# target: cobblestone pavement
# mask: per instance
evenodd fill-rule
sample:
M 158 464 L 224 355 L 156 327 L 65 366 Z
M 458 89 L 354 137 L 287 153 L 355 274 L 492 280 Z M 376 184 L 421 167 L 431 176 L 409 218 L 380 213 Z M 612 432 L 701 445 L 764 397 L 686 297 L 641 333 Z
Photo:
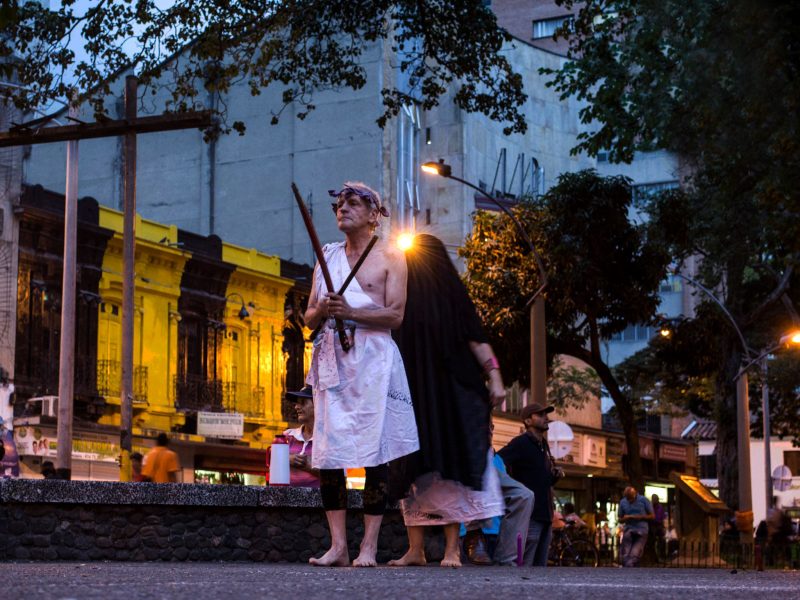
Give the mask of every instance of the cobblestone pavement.
M 14 599 L 35 598 L 39 600 L 100 598 L 112 600 L 150 599 L 205 600 L 224 598 L 279 598 L 287 600 L 333 599 L 337 598 L 383 600 L 394 598 L 440 599 L 485 598 L 502 600 L 519 598 L 582 599 L 635 598 L 639 600 L 704 598 L 746 598 L 769 597 L 775 600 L 800 599 L 800 572 L 666 569 L 521 569 L 494 567 L 465 567 L 461 569 L 444 569 L 435 564 L 420 568 L 328 569 L 295 564 L 209 563 L 35 563 L 5 562 L 0 565 L 3 575 L 1 598 Z

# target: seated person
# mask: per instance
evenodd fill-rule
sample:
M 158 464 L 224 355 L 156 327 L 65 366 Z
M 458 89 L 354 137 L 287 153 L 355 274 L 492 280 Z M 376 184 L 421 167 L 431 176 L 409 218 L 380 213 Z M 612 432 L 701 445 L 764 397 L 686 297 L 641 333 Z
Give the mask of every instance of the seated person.
M 287 397 L 292 397 L 295 401 L 294 408 L 299 427 L 285 430 L 284 434 L 287 438 L 289 445 L 290 486 L 319 488 L 320 484 L 319 475 L 319 470 L 311 467 L 314 419 L 314 406 L 311 386 L 307 386 L 296 392 L 287 392 Z M 269 462 L 266 470 L 269 471 Z
M 574 505 L 570 502 L 566 502 L 563 506 L 562 518 L 566 524 L 578 528 L 583 528 L 587 526 L 585 521 L 576 514 Z

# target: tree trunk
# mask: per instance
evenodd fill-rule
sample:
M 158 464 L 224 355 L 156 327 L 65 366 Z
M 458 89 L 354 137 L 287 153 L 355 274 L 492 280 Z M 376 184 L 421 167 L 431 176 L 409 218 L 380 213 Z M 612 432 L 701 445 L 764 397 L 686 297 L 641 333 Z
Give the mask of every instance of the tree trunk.
M 720 497 L 732 509 L 739 509 L 739 475 L 749 477 L 750 473 L 738 474 L 737 408 L 737 401 L 735 377 L 741 365 L 741 352 L 733 341 L 729 341 L 727 351 L 723 353 L 724 360 L 717 374 L 715 398 L 715 409 L 717 425 L 716 444 L 716 451 L 717 473 Z
M 581 346 L 561 342 L 555 339 L 548 339 L 548 345 L 552 352 L 568 355 L 583 361 L 596 371 L 606 389 L 614 402 L 625 437 L 628 457 L 626 474 L 632 484 L 640 493 L 644 493 L 644 478 L 640 453 L 639 435 L 633 405 L 629 399 L 620 388 L 611 370 L 598 356 Z

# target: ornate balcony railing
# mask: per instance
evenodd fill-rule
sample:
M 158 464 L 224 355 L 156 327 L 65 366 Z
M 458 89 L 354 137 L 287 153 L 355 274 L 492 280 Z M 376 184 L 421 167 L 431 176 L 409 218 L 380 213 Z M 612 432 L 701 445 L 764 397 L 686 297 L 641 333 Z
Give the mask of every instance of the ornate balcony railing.
M 183 410 L 193 410 L 219 412 L 236 412 L 252 418 L 264 418 L 266 409 L 265 398 L 265 389 L 261 387 L 252 387 L 243 383 L 227 381 L 209 381 L 197 376 L 175 377 L 175 389 L 176 407 Z
M 200 376 L 187 375 L 174 377 L 175 399 L 176 407 L 182 410 L 224 412 L 222 386 L 222 381 L 209 381 Z
M 262 387 L 251 387 L 246 384 L 235 382 L 226 382 L 222 383 L 223 403 L 225 412 L 237 412 L 253 418 L 263 418 L 265 415 L 265 389 Z
M 120 361 L 116 361 L 104 359 L 97 361 L 97 388 L 98 394 L 107 398 L 119 398 L 121 394 L 121 365 Z M 133 391 L 134 395 L 133 399 L 134 403 L 146 403 L 148 395 L 148 368 L 145 366 L 134 366 L 133 375 Z

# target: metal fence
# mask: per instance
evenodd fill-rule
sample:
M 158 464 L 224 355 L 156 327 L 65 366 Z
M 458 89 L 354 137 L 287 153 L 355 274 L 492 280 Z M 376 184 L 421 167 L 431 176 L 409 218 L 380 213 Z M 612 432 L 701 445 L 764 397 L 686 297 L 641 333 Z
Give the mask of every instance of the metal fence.
M 96 377 L 98 394 L 106 398 L 119 398 L 121 394 L 120 388 L 121 380 L 121 362 L 112 360 L 103 359 L 97 361 Z M 134 366 L 133 373 L 133 403 L 146 403 L 148 395 L 148 367 L 144 366 Z
M 236 412 L 252 418 L 264 418 L 266 409 L 266 390 L 262 387 L 252 387 L 246 384 L 228 381 L 210 381 L 198 376 L 186 376 L 174 378 L 176 407 L 185 410 L 209 411 L 214 412 Z
M 783 544 L 742 543 L 737 540 L 722 540 L 715 542 L 710 542 L 691 540 L 655 540 L 649 539 L 640 566 L 672 568 L 774 569 L 800 569 L 800 540 Z M 620 550 L 620 539 L 610 538 L 603 544 L 595 543 L 598 552 L 599 566 L 617 566 L 621 565 Z
M 236 412 L 252 418 L 263 418 L 265 415 L 265 388 L 261 387 L 251 387 L 246 384 L 234 382 L 222 382 L 223 407 L 226 412 Z

